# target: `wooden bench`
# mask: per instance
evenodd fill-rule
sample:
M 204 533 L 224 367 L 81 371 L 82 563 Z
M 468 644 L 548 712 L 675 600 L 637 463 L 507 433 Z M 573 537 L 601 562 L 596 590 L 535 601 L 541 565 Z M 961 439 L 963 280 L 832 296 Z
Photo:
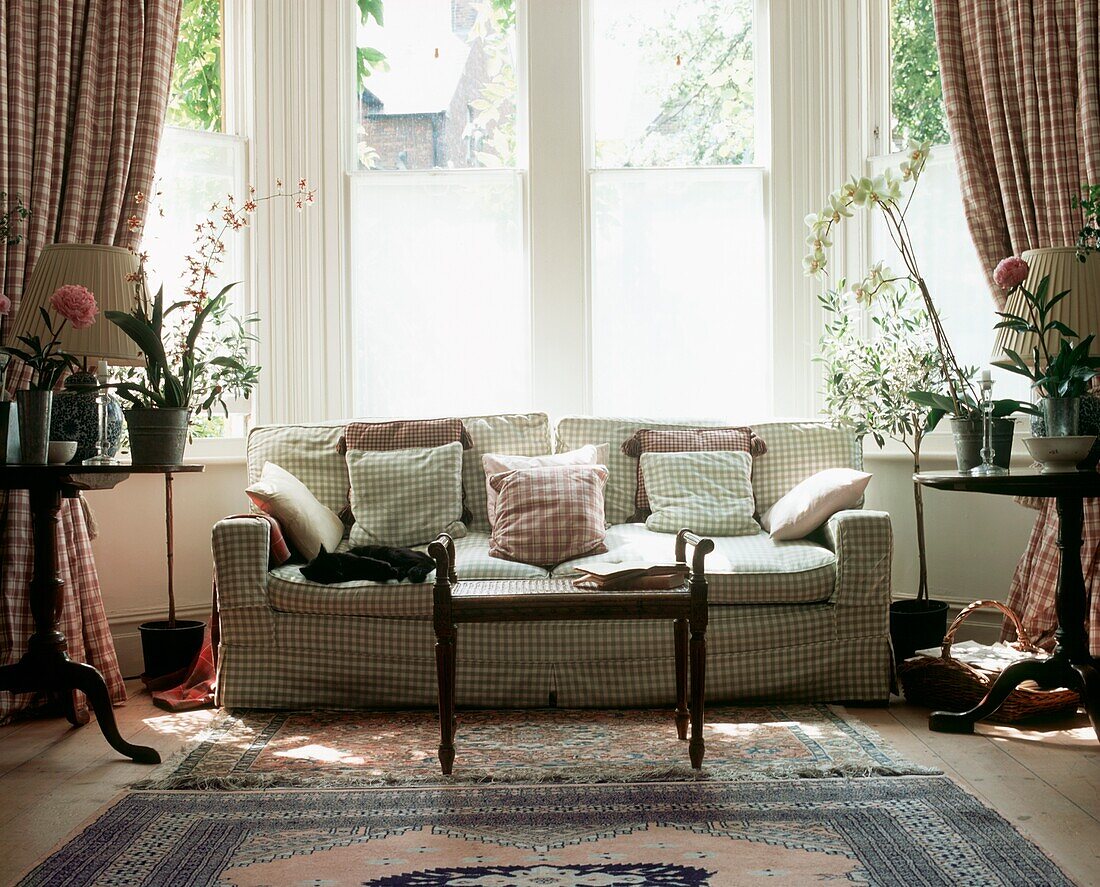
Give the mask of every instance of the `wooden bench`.
M 686 740 L 689 720 L 691 725 L 689 755 L 692 767 L 699 770 L 704 756 L 703 717 L 708 609 L 708 592 L 704 569 L 704 557 L 715 548 L 712 541 L 682 529 L 675 538 L 675 562 L 686 565 L 686 545 L 694 547 L 690 576 L 681 587 L 667 590 L 588 590 L 575 587 L 571 579 L 459 581 L 454 569 L 454 545 L 450 536 L 443 534 L 427 547 L 436 564 L 433 604 L 441 738 L 438 753 L 443 775 L 451 775 L 455 754 L 456 708 L 456 626 L 461 623 L 572 620 L 666 619 L 673 622 L 677 697 L 675 719 L 679 739 Z M 688 699 L 689 660 L 690 664 L 690 715 Z

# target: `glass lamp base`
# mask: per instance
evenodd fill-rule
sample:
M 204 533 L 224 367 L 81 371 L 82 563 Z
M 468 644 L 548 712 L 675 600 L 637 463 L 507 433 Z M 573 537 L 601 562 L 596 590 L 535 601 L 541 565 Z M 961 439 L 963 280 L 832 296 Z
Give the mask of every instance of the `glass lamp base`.
M 1001 476 L 1009 474 L 1009 470 L 1000 466 L 993 464 L 982 464 L 966 472 L 972 476 Z

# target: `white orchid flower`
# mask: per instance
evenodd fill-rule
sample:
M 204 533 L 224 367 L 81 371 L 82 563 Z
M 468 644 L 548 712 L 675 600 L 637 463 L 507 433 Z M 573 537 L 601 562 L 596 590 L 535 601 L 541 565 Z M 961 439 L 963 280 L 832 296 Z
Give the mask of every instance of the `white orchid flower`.
M 828 248 L 832 246 L 832 241 L 824 235 L 817 235 L 811 234 L 805 240 L 806 244 L 810 247 L 814 254 L 823 253 L 824 249 Z
M 850 198 L 846 199 L 843 195 L 842 191 L 836 191 L 829 195 L 827 206 L 823 214 L 827 214 L 833 223 L 839 223 L 843 217 L 851 217 L 853 214 L 849 208 Z
M 803 266 L 805 275 L 811 277 L 820 278 L 823 274 L 825 270 L 826 262 L 824 255 L 808 255 L 803 258 Z
M 852 202 L 858 206 L 865 206 L 869 201 L 873 199 L 874 189 L 874 184 L 870 178 L 862 177 L 856 181 L 852 197 Z

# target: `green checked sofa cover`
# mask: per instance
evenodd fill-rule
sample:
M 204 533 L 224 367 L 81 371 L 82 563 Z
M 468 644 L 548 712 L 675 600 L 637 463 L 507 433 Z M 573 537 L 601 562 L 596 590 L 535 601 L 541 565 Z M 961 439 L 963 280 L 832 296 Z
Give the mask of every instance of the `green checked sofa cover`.
M 812 539 L 777 543 L 764 534 L 718 539 L 707 564 L 710 593 L 707 698 L 713 701 L 883 702 L 888 698 L 891 668 L 888 624 L 892 539 L 889 515 L 854 509 L 836 514 Z M 294 563 L 268 570 L 269 524 L 246 516 L 221 520 L 212 531 L 221 625 L 217 684 L 220 703 L 229 708 L 349 708 L 435 706 L 436 692 L 431 576 L 422 585 L 357 583 L 323 586 L 308 582 Z M 460 705 L 489 707 L 558 705 L 568 707 L 669 705 L 675 699 L 672 626 L 650 621 L 464 624 L 459 639 L 457 690 Z M 537 456 L 603 442 L 610 445 L 605 503 L 608 551 L 599 560 L 671 559 L 675 537 L 628 522 L 634 511 L 635 462 L 619 449 L 639 428 L 677 428 L 740 423 L 658 421 L 641 418 L 565 417 L 553 429 L 545 413 L 463 418 L 473 446 L 463 453 L 464 489 L 473 518 L 467 535 L 455 542 L 459 579 L 563 580 L 581 560 L 549 570 L 490 557 L 482 455 L 488 452 Z M 807 476 L 829 467 L 862 467 L 862 450 L 853 435 L 819 422 L 783 421 L 753 425 L 769 449 L 753 463 L 753 493 L 760 513 Z M 348 501 L 349 481 L 341 445 L 343 425 L 274 425 L 255 428 L 248 439 L 248 480 L 256 479 L 268 459 L 297 475 L 327 507 L 340 511 Z

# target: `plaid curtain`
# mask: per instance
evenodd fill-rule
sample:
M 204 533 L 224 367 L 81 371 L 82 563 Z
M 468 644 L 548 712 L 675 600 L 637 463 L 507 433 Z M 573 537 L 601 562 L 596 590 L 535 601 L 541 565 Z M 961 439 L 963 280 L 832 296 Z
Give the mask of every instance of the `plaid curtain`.
M 1069 203 L 1084 181 L 1100 182 L 1100 0 L 932 0 L 948 126 L 955 150 L 968 225 L 999 309 L 1004 307 L 1005 295 L 992 281 L 992 271 L 1000 259 L 1030 249 L 1074 244 L 1082 216 Z
M 33 214 L 17 231 L 24 236 L 18 245 L 0 245 L 0 285 L 16 311 L 26 280 L 42 247 L 55 241 L 135 246 L 129 216 L 143 218 L 146 205 L 133 200 L 136 192 L 150 192 L 165 113 L 178 32 L 181 0 L 98 0 L 90 3 L 0 0 L 0 190 L 23 200 Z M 81 500 L 68 500 L 63 503 L 59 545 L 60 566 L 65 585 L 61 629 L 68 637 L 71 656 L 92 663 L 103 672 L 115 703 L 125 701 L 125 693 L 102 603 Z M 32 560 L 28 495 L 16 492 L 4 497 L 0 535 L 3 563 L 0 615 L 0 665 L 18 660 L 34 627 L 26 600 Z M 0 722 L 34 702 L 31 697 L 0 693 Z M 9 318 L 4 318 L 0 339 L 7 340 Z M 10 388 L 26 381 L 8 379 Z

